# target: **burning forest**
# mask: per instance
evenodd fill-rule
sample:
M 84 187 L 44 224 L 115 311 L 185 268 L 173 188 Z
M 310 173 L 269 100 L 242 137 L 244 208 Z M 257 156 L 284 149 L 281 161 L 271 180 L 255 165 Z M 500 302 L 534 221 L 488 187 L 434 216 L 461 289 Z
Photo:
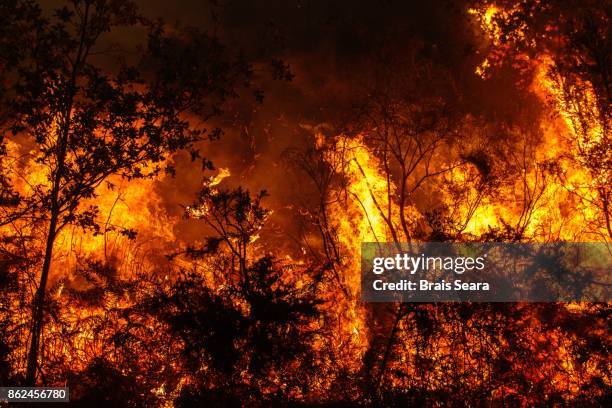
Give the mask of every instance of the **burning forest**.
M 360 1 L 183 2 L 104 0 L 5 0 L 0 3 L 0 371 L 0 387 L 69 387 L 71 404 L 79 406 L 608 406 L 611 382 L 609 303 L 605 302 L 364 302 L 361 297 L 361 243 L 611 243 L 612 184 L 609 1 L 479 0 L 426 2 Z M 609 281 L 596 283 L 609 290 Z

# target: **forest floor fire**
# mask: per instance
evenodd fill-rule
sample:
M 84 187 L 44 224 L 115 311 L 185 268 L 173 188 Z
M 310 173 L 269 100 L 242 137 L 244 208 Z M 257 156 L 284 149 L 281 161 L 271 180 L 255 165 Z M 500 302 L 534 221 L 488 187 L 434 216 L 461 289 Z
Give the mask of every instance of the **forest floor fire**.
M 420 2 L 338 1 L 333 3 L 271 0 L 254 4 L 239 1 L 181 2 L 109 0 L 4 0 L 0 5 L 0 225 L 0 406 L 4 406 L 3 392 L 28 387 L 65 389 L 76 406 L 605 406 L 611 395 L 609 302 L 458 302 L 362 301 L 362 244 L 390 247 L 398 257 L 379 257 L 368 271 L 375 275 L 374 290 L 412 292 L 410 280 L 385 281 L 389 269 L 414 270 L 428 263 L 425 255 L 401 258 L 401 246 L 426 243 L 523 245 L 590 243 L 612 249 L 612 184 L 609 5 L 593 0 L 474 0 Z M 464 258 L 452 258 L 453 279 L 425 279 L 414 273 L 413 285 L 424 291 L 488 292 L 489 282 L 464 280 L 470 271 Z M 609 279 L 589 275 L 599 295 L 609 293 Z M 468 262 L 476 269 L 485 259 L 475 257 Z

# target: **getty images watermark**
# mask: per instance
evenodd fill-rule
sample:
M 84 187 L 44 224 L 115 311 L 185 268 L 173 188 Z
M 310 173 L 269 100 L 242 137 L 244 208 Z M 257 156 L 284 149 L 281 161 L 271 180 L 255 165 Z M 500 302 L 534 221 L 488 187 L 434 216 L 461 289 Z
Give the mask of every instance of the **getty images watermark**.
M 484 302 L 543 302 L 574 301 L 607 302 L 611 300 L 610 296 L 612 261 L 612 245 L 605 243 L 562 243 L 540 244 L 491 243 L 362 243 L 361 276 L 361 299 L 368 302 L 446 302 L 461 301 Z

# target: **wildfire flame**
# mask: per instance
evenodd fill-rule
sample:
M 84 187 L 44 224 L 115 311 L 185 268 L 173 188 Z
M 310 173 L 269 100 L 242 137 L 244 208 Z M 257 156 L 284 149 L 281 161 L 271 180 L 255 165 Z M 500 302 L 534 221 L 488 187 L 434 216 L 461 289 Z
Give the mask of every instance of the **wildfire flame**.
M 515 154 L 516 164 L 506 177 L 495 180 L 469 158 L 443 172 L 433 183 L 439 194 L 439 207 L 444 209 L 446 240 L 504 239 L 531 242 L 572 241 L 610 241 L 598 202 L 601 186 L 610 187 L 610 170 L 597 174 L 586 167 L 581 152 L 592 150 L 605 141 L 607 131 L 595 118 L 600 116 L 592 85 L 585 81 L 576 85 L 585 90 L 580 106 L 568 103 L 562 81 L 554 79 L 555 60 L 552 55 L 544 53 L 536 57 L 520 56 L 533 69 L 528 90 L 536 95 L 550 114 L 543 115 L 536 127 L 539 138 L 522 134 L 519 129 L 507 129 L 515 144 L 502 147 Z M 391 232 L 401 226 L 400 211 L 404 212 L 413 225 L 424 225 L 428 209 L 411 202 L 400 208 L 397 183 L 369 143 L 367 134 L 327 136 L 317 132 L 314 136 L 314 148 L 325 151 L 324 159 L 338 174 L 341 181 L 325 198 L 330 234 L 341 250 L 333 266 L 337 273 L 337 281 L 323 283 L 324 326 L 331 327 L 329 334 L 316 336 L 314 348 L 352 375 L 361 371 L 368 349 L 373 345 L 372 312 L 360 300 L 360 255 L 362 242 L 392 242 L 400 239 Z M 152 275 L 162 269 L 168 281 L 171 267 L 160 261 L 169 249 L 183 244 L 175 232 L 181 218 L 167 214 L 159 185 L 164 175 L 146 179 L 125 180 L 115 175 L 97 188 L 95 197 L 80 204 L 83 209 L 95 204 L 98 209 L 96 219 L 101 228 L 96 234 L 73 226 L 62 230 L 55 243 L 50 299 L 63 307 L 62 320 L 52 321 L 45 327 L 49 352 L 73 367 L 85 367 L 91 358 L 105 351 L 105 334 L 83 324 L 105 316 L 109 304 L 86 308 L 69 303 L 66 291 L 89 284 L 75 272 L 83 262 L 98 260 L 104 265 L 111 265 L 124 277 L 139 273 Z M 567 375 L 550 378 L 553 388 L 578 393 L 587 380 L 578 377 L 586 371 L 595 375 L 597 363 L 588 359 L 579 364 L 571 353 L 575 339 L 563 335 L 559 327 L 542 334 L 544 326 L 533 312 L 520 322 L 532 336 L 528 340 L 539 346 L 551 343 L 555 350 L 541 364 L 559 364 Z M 4 164 L 17 192 L 25 196 L 36 195 L 38 189 L 50 186 L 50 170 L 33 159 L 36 155 L 27 142 L 18 138 L 6 142 L 9 162 Z M 512 11 L 494 4 L 469 10 L 492 48 L 507 51 L 499 21 L 509 18 Z M 389 368 L 398 372 L 423 357 L 410 331 L 415 328 L 402 321 L 401 356 Z M 436 327 L 435 350 L 427 350 L 430 361 L 454 354 L 453 337 L 443 335 L 457 329 L 451 320 Z M 32 235 L 45 226 L 45 220 L 10 223 L 0 227 L 0 235 L 10 236 L 18 233 Z M 478 326 L 466 328 L 474 334 L 463 340 L 473 349 L 461 352 L 464 366 L 479 366 L 478 357 L 470 354 L 479 348 Z M 213 197 L 221 191 L 220 184 L 233 175 L 229 168 L 219 168 L 214 176 L 205 179 L 204 186 Z M 483 80 L 490 79 L 500 57 L 492 51 L 473 70 Z M 310 386 L 321 394 L 334 386 L 334 377 L 320 371 Z M 185 208 L 190 219 L 201 219 L 209 215 L 210 208 L 203 204 Z M 412 371 L 392 378 L 390 382 L 393 387 L 410 387 Z M 194 266 L 190 261 L 177 263 L 181 269 L 203 270 L 210 282 L 216 283 L 207 266 Z M 309 262 L 307 251 L 302 247 L 303 259 L 295 259 L 287 254 L 279 254 L 290 264 L 304 266 Z M 108 296 L 115 310 L 129 307 L 133 299 Z M 70 344 L 57 341 L 66 330 L 75 332 Z M 443 378 L 442 365 L 438 364 L 428 373 L 434 378 Z M 585 304 L 569 304 L 566 308 L 570 314 L 585 309 Z M 478 125 L 465 118 L 466 134 L 474 133 Z M 534 368 L 525 374 L 535 381 L 545 376 Z M 429 391 L 438 391 L 447 385 L 433 382 L 424 387 Z M 498 351 L 508 347 L 508 340 L 499 337 L 495 346 Z M 519 24 L 512 36 L 524 36 L 525 28 Z M 484 372 L 474 383 L 484 383 L 491 372 Z M 258 246 L 252 253 L 253 260 L 264 254 Z M 25 327 L 29 317 L 25 314 L 16 319 Z M 263 239 L 258 232 L 249 237 L 251 243 Z M 299 290 L 305 285 L 306 279 L 297 278 Z M 169 392 L 162 385 L 157 391 L 161 396 Z M 173 397 L 187 380 L 182 377 Z M 513 392 L 517 390 L 496 389 L 494 393 Z M 453 155 L 459 157 L 459 147 L 453 146 Z

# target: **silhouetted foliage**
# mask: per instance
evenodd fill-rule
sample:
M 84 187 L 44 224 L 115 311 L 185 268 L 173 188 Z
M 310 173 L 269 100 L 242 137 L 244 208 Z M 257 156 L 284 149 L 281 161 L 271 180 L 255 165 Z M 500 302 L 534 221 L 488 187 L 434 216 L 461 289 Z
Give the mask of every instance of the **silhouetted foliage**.
M 71 404 L 80 407 L 131 407 L 152 406 L 159 402 L 151 392 L 143 387 L 143 383 L 134 376 L 126 373 L 112 362 L 101 359 L 94 359 L 82 372 L 71 374 L 68 379 L 71 386 L 70 390 Z
M 350 83 L 350 108 L 320 106 L 300 113 L 294 134 L 309 133 L 301 140 L 280 139 L 275 132 L 276 120 L 284 126 L 286 110 L 272 106 L 273 116 L 245 113 L 264 122 L 265 144 L 249 134 L 249 157 L 236 172 L 233 161 L 197 186 L 185 182 L 196 197 L 179 218 L 175 177 L 213 170 L 217 145 L 202 142 L 216 141 L 228 130 L 255 134 L 256 125 L 238 129 L 244 101 L 261 102 L 260 67 L 271 69 L 273 80 L 291 81 L 295 76 L 281 56 L 286 49 L 281 27 L 270 21 L 264 23 L 278 46 L 272 54 L 260 49 L 255 62 L 229 44 L 235 33 L 219 31 L 223 9 L 238 3 L 211 1 L 212 27 L 186 27 L 146 18 L 131 0 L 68 0 L 53 11 L 33 0 L 3 0 L 0 5 L 0 386 L 25 385 L 69 386 L 72 405 L 132 407 L 271 406 L 605 406 L 610 398 L 610 309 L 608 304 L 458 303 L 363 303 L 359 297 L 358 244 L 366 237 L 399 242 L 504 242 L 559 241 L 567 212 L 596 212 L 596 232 L 607 241 L 610 233 L 610 114 L 609 7 L 594 1 L 497 0 L 501 14 L 483 14 L 499 38 L 481 47 L 497 48 L 486 63 L 511 71 L 510 87 L 528 95 L 535 61 L 544 54 L 551 62 L 545 76 L 556 88 L 574 151 L 542 155 L 544 114 L 515 100 L 514 119 L 489 117 L 467 105 L 466 87 L 490 80 L 474 74 L 463 84 L 429 21 L 400 33 L 408 38 L 400 47 L 385 28 L 374 52 L 363 55 L 361 45 L 350 48 L 353 83 L 327 71 L 346 50 L 321 51 L 314 60 L 325 72 L 302 70 L 293 100 L 309 99 L 309 93 L 340 93 Z M 117 179 L 133 187 L 159 176 L 160 208 L 146 214 L 171 218 L 149 242 L 137 230 L 102 220 L 103 190 L 115 191 Z M 268 152 L 278 153 L 290 141 L 285 157 L 297 173 L 276 175 L 269 187 L 288 196 L 274 196 L 274 213 L 264 205 L 267 191 L 250 192 L 269 181 L 249 165 L 276 166 Z M 570 160 L 593 179 L 571 190 L 562 160 Z M 84 233 L 104 238 L 104 251 L 77 247 Z M 127 34 L 143 42 L 127 51 L 110 41 Z M 314 4 L 299 2 L 294 9 L 320 24 Z M 467 4 L 447 5 L 443 8 L 460 9 L 461 26 L 473 26 Z M 586 191 L 582 207 L 550 198 L 561 193 L 574 197 Z M 107 236 L 139 247 L 106 252 Z M 280 187 L 290 175 L 302 203 Z M 299 40 L 298 52 L 292 56 L 300 65 L 309 45 Z M 560 226 L 534 222 L 558 212 Z M 556 274 L 578 274 L 557 262 Z M 278 214 L 295 216 L 286 230 Z M 474 70 L 473 60 L 466 57 L 462 73 Z M 178 172 L 190 158 L 192 168 L 183 175 Z M 342 116 L 337 130 L 326 119 Z M 128 216 L 143 210 L 138 204 L 127 209 Z M 257 47 L 266 48 L 268 38 L 256 38 Z M 354 22 L 355 10 L 340 10 Z M 480 228 L 468 228 L 480 213 Z M 335 17 L 322 24 L 333 31 Z M 371 3 L 378 11 L 392 5 Z
M 250 283 L 247 290 L 228 283 L 221 288 L 210 288 L 203 276 L 195 273 L 186 273 L 167 289 L 161 290 L 142 305 L 143 309 L 167 324 L 171 334 L 181 339 L 181 365 L 194 382 L 180 397 L 184 404 L 187 399 L 194 401 L 203 400 L 210 394 L 234 398 L 238 395 L 256 400 L 286 395 L 295 387 L 306 387 L 308 373 L 300 370 L 304 370 L 312 352 L 311 347 L 315 331 L 309 327 L 318 317 L 318 301 L 312 288 L 297 289 L 283 282 L 283 270 L 270 258 L 262 258 L 247 269 Z
M 33 384 L 36 378 L 39 343 L 44 320 L 44 299 L 55 239 L 64 226 L 74 225 L 97 234 L 100 230 L 97 206 L 81 207 L 81 201 L 96 197 L 96 188 L 111 175 L 119 175 L 127 179 L 152 177 L 162 169 L 161 164 L 176 150 L 193 148 L 195 142 L 218 137 L 219 130 L 208 132 L 200 126 L 193 126 L 185 115 L 194 114 L 204 120 L 219 115 L 226 100 L 236 96 L 236 82 L 247 83 L 251 73 L 248 64 L 227 54 L 216 38 L 203 31 L 193 29 L 171 33 L 163 24 L 147 22 L 139 13 L 134 2 L 110 0 L 76 0 L 57 10 L 50 19 L 32 1 L 12 1 L 2 8 L 3 15 L 12 22 L 2 41 L 11 36 L 13 43 L 1 49 L 0 65 L 9 70 L 3 96 L 10 112 L 8 122 L 12 137 L 26 138 L 36 145 L 35 161 L 45 167 L 46 181 L 32 187 L 32 194 L 21 199 L 18 206 L 0 220 L 0 226 L 26 216 L 47 224 L 45 256 L 32 314 L 32 338 L 28 361 L 28 383 Z M 113 71 L 103 70 L 94 58 L 101 38 L 116 27 L 136 25 L 140 24 L 149 31 L 148 41 L 136 65 L 119 58 Z M 32 29 L 22 33 L 23 25 Z

